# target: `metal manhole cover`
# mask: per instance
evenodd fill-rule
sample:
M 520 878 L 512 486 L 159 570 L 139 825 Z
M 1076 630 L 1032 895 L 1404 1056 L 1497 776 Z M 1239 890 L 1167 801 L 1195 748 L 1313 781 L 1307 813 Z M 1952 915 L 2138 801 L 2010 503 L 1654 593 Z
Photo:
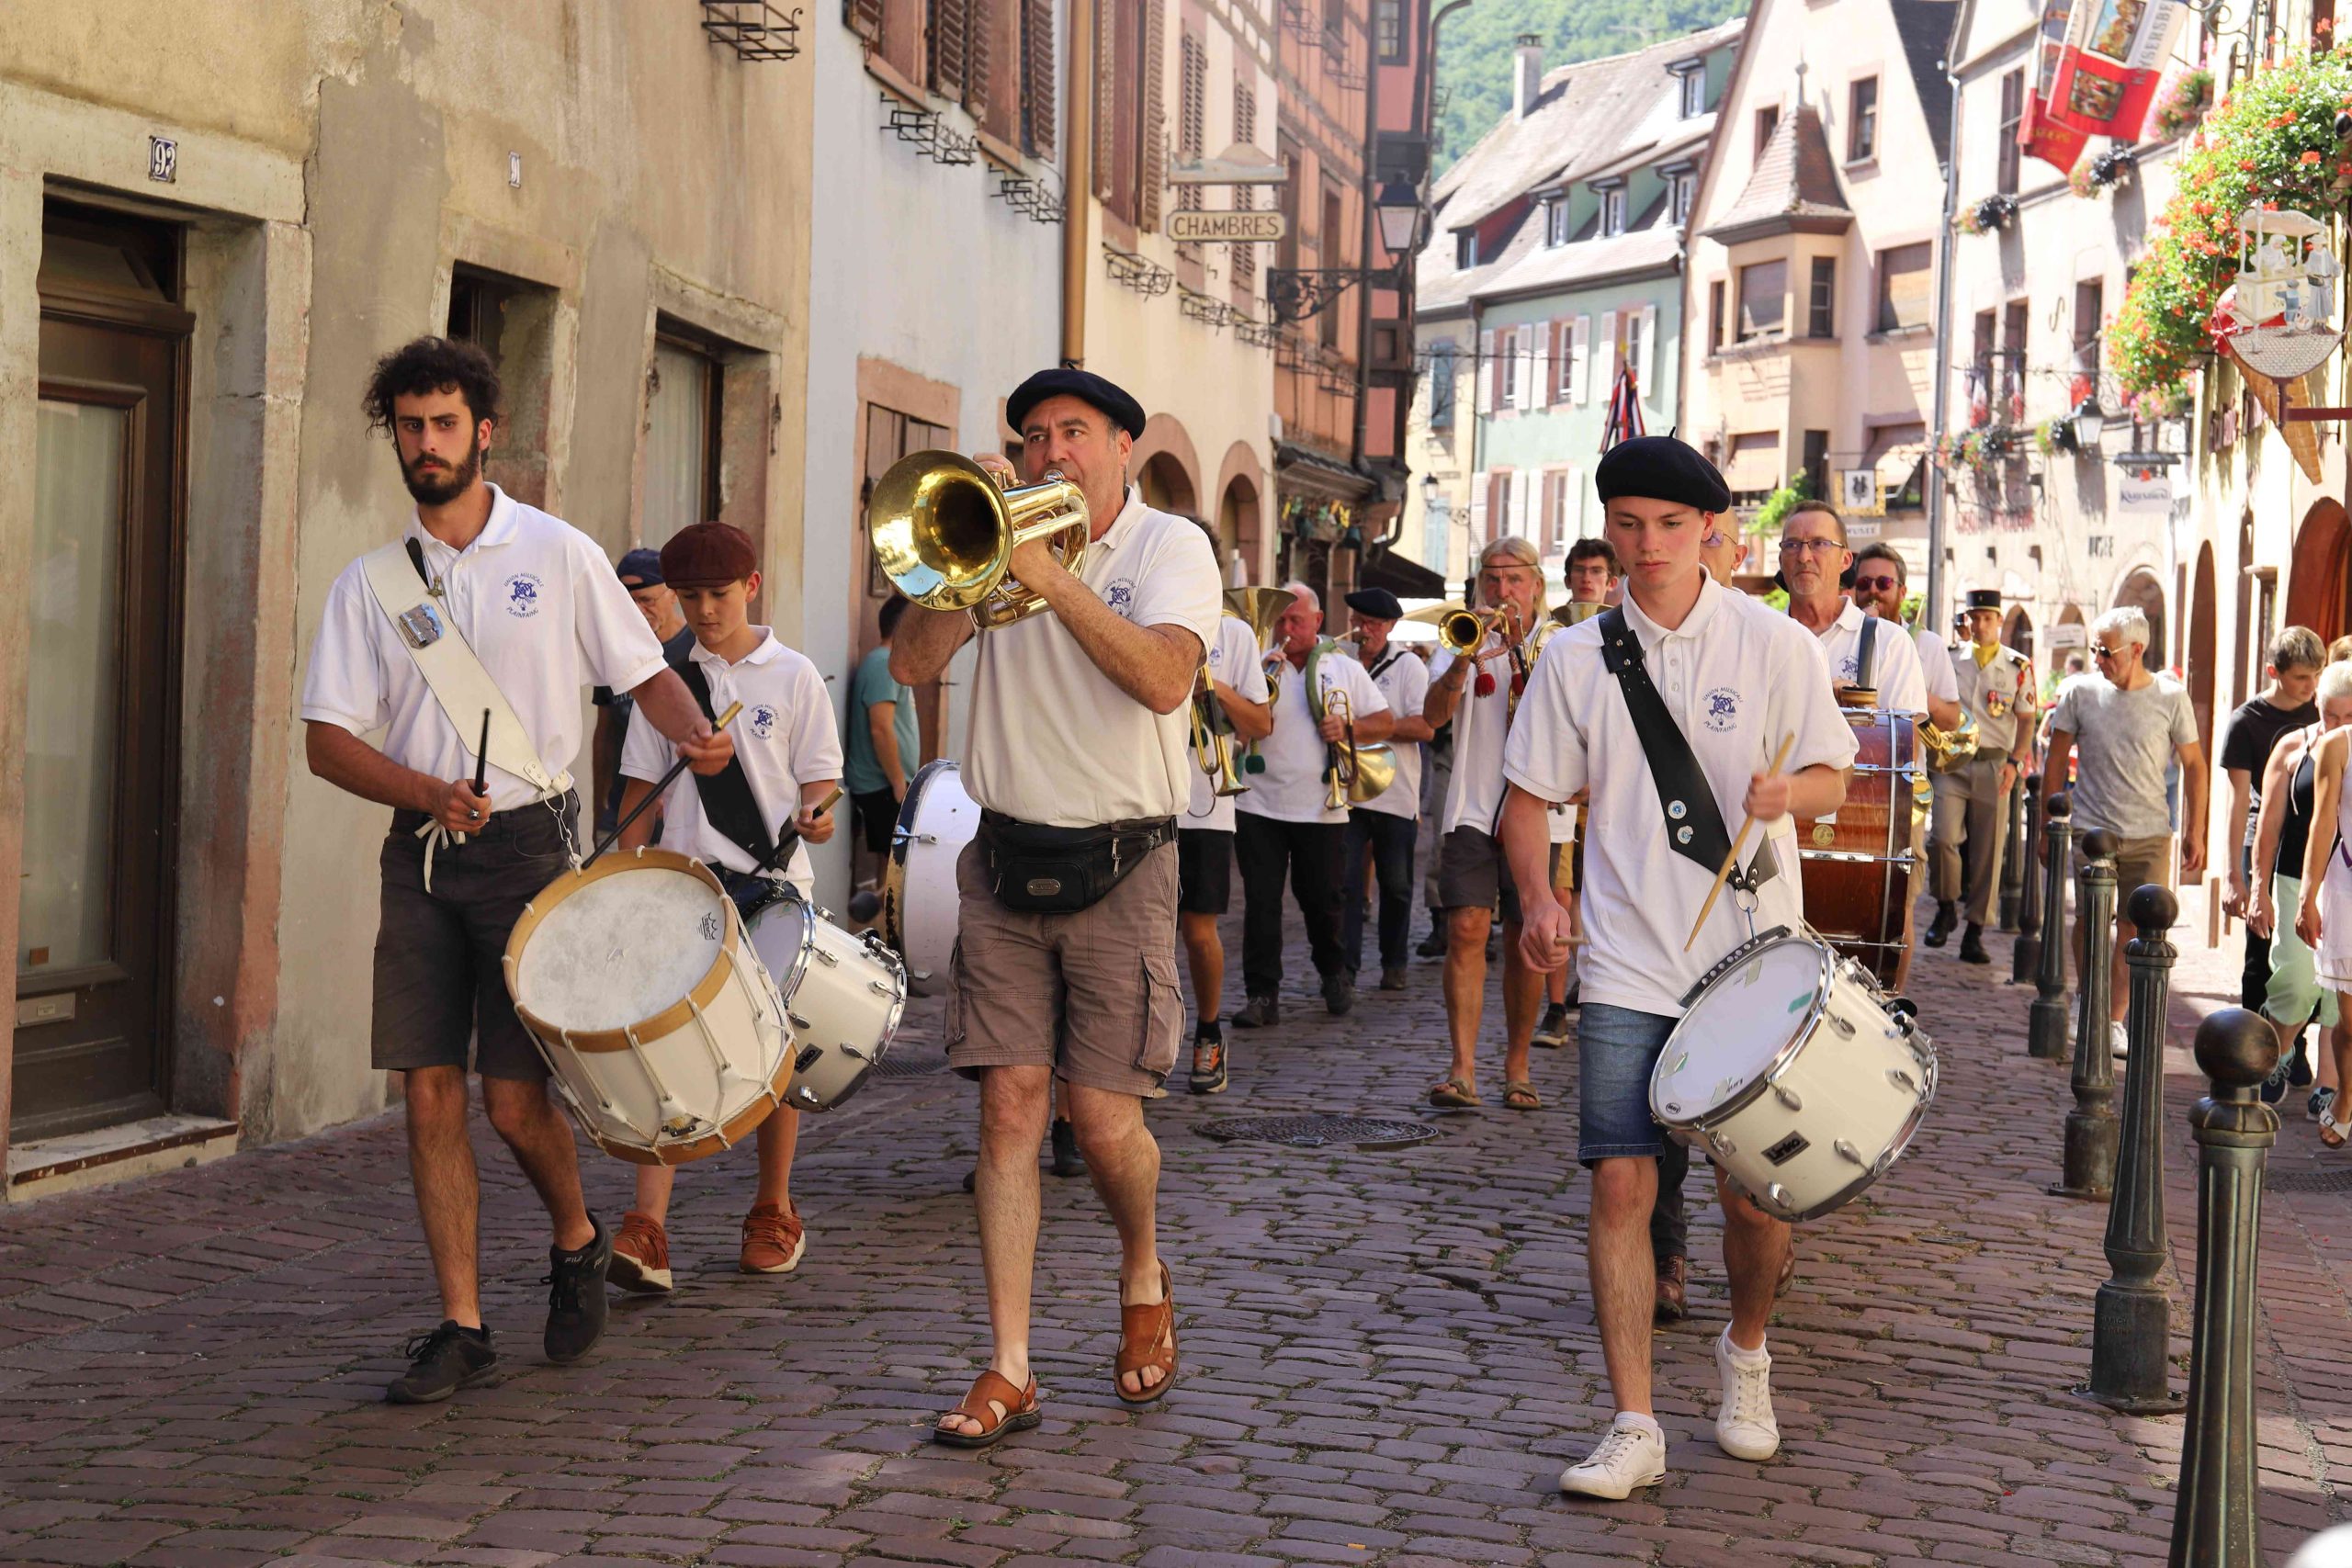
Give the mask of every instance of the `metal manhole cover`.
M 1363 1147 L 1402 1147 L 1435 1137 L 1438 1130 L 1428 1122 L 1354 1116 L 1312 1115 L 1235 1119 L 1205 1123 L 1198 1130 L 1204 1135 L 1221 1142 L 1243 1140 L 1277 1143 L 1304 1147 L 1349 1145 Z
M 900 1078 L 932 1075 L 946 1070 L 947 1065 L 944 1055 L 888 1054 L 874 1066 L 873 1073 L 877 1077 Z
M 2301 1171 L 2270 1171 L 2265 1182 L 2266 1190 L 2274 1191 L 2327 1193 L 2352 1191 L 2352 1169 L 2322 1169 Z

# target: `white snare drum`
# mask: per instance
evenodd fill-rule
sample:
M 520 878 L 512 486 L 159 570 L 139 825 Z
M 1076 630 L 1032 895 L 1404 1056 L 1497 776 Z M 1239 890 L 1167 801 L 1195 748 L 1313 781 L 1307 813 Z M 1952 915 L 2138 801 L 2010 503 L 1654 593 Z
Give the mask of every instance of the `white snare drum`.
M 957 763 L 942 758 L 923 766 L 911 780 L 899 818 L 884 886 L 881 928 L 887 943 L 904 958 L 908 983 L 914 995 L 926 996 L 943 993 L 959 922 L 960 904 L 956 865 L 963 850 L 977 835 L 980 813 L 961 784 Z
M 851 934 L 797 899 L 786 899 L 760 910 L 750 926 L 751 942 L 783 998 L 795 1038 L 793 1078 L 786 1101 L 796 1110 L 828 1111 L 850 1100 L 885 1056 L 897 1032 L 907 994 L 904 967 L 876 933 Z
M 1936 1091 L 1937 1066 L 1932 1043 L 1909 1017 L 1893 1012 L 1864 970 L 1808 931 L 1797 936 L 1778 929 L 1741 945 L 1702 981 L 1660 1056 L 1649 1087 L 1652 1113 L 1677 1139 L 1703 1152 L 1765 1211 L 1786 1221 L 1811 1219 L 1846 1203 L 1885 1172 L 1909 1143 Z
M 675 1165 L 714 1154 L 748 1135 L 785 1100 L 795 1061 L 785 1007 L 743 933 L 734 908 L 712 871 L 674 852 L 647 848 L 608 853 L 583 871 L 567 871 L 532 899 L 512 931 L 504 959 L 505 978 L 519 1016 L 541 1047 L 561 1096 L 590 1137 L 605 1151 L 637 1164 Z

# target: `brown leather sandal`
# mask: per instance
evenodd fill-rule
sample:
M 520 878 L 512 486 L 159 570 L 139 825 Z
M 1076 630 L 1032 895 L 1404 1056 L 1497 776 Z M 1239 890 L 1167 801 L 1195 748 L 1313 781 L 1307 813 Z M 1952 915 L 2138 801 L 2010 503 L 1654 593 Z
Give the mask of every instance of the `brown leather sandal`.
M 1114 1362 L 1114 1390 L 1123 1403 L 1132 1405 L 1148 1404 L 1160 1399 L 1175 1382 L 1178 1364 L 1171 1280 L 1164 1261 L 1159 1264 L 1163 1300 L 1158 1303 L 1133 1305 L 1121 1303 L 1121 1342 Z M 1159 1381 L 1136 1393 L 1129 1393 L 1121 1379 L 1157 1367 L 1163 1372 Z
M 981 1431 L 972 1433 L 952 1430 L 935 1423 L 930 1433 L 933 1442 L 954 1448 L 974 1450 L 989 1448 L 1011 1432 L 1035 1428 L 1042 1420 L 1037 1384 L 1034 1375 L 1024 1392 L 991 1370 L 981 1372 L 962 1403 L 947 1415 L 964 1416 L 980 1424 Z

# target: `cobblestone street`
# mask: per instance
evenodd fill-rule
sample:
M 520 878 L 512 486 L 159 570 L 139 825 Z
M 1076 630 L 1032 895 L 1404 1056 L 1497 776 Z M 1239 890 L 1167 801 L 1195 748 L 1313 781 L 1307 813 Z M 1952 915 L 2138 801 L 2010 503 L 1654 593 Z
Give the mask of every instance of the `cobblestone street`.
M 1693 1223 L 1692 1321 L 1660 1334 L 1660 1411 L 1671 1445 L 1667 1485 L 1624 1505 L 1569 1503 L 1553 1483 L 1608 1415 L 1582 1256 L 1587 1189 L 1574 1162 L 1574 1053 L 1536 1053 L 1542 1112 L 1501 1110 L 1498 1057 L 1481 1061 L 1486 1110 L 1439 1115 L 1420 1104 L 1443 1062 L 1437 966 L 1418 961 L 1402 998 L 1368 991 L 1343 1022 L 1309 999 L 1296 947 L 1281 1028 L 1237 1035 L 1233 1092 L 1212 1100 L 1174 1093 L 1150 1111 L 1164 1154 L 1160 1232 L 1180 1302 L 1183 1375 L 1163 1406 L 1129 1412 L 1109 1387 L 1116 1322 L 1112 1233 L 1087 1185 L 1046 1178 L 1037 1343 L 1046 1425 L 979 1456 L 949 1453 L 923 1438 L 987 1354 L 969 1201 L 957 1186 L 976 1146 L 972 1090 L 944 1072 L 892 1077 L 805 1133 L 795 1193 L 811 1229 L 807 1262 L 785 1280 L 733 1271 L 748 1153 L 689 1168 L 673 1218 L 681 1288 L 669 1301 L 619 1300 L 600 1350 L 569 1371 L 538 1359 L 545 1240 L 536 1202 L 484 1130 L 484 1274 L 505 1376 L 438 1407 L 381 1404 L 402 1339 L 435 1317 L 395 1117 L 0 1218 L 0 1561 L 98 1564 L 658 1562 L 765 1565 L 849 1562 L 1244 1564 L 2161 1563 L 2182 1422 L 2116 1418 L 2066 1392 L 2085 1377 L 2105 1207 L 2054 1198 L 2065 1070 L 2024 1055 L 2027 987 L 2009 987 L 2006 937 L 1989 971 L 1923 953 L 1911 987 L 1942 1054 L 1943 1091 L 1912 1154 L 1860 1202 L 1799 1231 L 1802 1270 L 1772 1333 L 1782 1452 L 1763 1466 L 1730 1461 L 1713 1445 L 1712 1337 L 1726 1314 L 1712 1210 Z M 2267 1206 L 2258 1368 L 2268 1559 L 2352 1508 L 2352 1404 L 2343 1392 L 2351 1176 L 2328 1190 L 2299 1091 L 2289 1100 Z M 1438 1137 L 1405 1149 L 1294 1149 L 1204 1138 L 1209 1120 L 1284 1111 L 1437 1117 Z M 2177 1027 L 2165 1117 L 2177 1382 L 2185 1378 L 2194 1208 L 2185 1112 L 2199 1086 Z M 2190 1022 L 2234 976 L 2234 938 L 2207 951 L 2201 899 L 2188 900 L 2174 1021 Z M 628 1168 L 583 1155 L 594 1207 L 617 1222 Z M 936 1057 L 936 1003 L 913 1014 L 901 1060 Z

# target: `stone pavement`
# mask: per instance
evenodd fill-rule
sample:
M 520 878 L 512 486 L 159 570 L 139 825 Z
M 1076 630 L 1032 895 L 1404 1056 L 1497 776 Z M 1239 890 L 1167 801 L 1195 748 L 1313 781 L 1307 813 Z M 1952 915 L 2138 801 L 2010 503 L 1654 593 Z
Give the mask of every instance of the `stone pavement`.
M 1345 1023 L 1327 1019 L 1295 976 L 1283 1027 L 1238 1035 L 1233 1092 L 1214 1100 L 1174 1094 L 1150 1111 L 1165 1154 L 1161 1235 L 1180 1301 L 1184 1375 L 1165 1404 L 1137 1414 L 1112 1397 L 1114 1240 L 1088 1187 L 1047 1179 L 1036 1342 L 1046 1424 L 979 1456 L 933 1449 L 922 1434 L 987 1354 L 969 1203 L 957 1186 L 975 1147 L 972 1090 L 949 1074 L 895 1077 L 806 1132 L 796 1193 L 811 1227 L 808 1261 L 786 1280 L 732 1272 L 749 1158 L 720 1157 L 684 1173 L 674 1218 L 681 1289 L 670 1301 L 620 1301 L 600 1351 L 569 1371 L 537 1359 L 544 1237 L 530 1193 L 484 1135 L 486 1299 L 507 1357 L 502 1382 L 432 1408 L 381 1404 L 403 1337 L 435 1319 L 395 1118 L 0 1216 L 0 1562 L 84 1563 L 886 1563 L 1399 1564 L 2161 1563 L 2182 1422 L 2116 1418 L 2065 1392 L 2086 1376 L 2104 1207 L 2054 1199 L 2064 1070 L 2022 1054 L 2027 987 L 2007 987 L 2007 940 L 1989 971 L 1923 953 L 1913 988 L 1943 1054 L 1943 1093 L 1912 1154 L 1863 1201 L 1800 1232 L 1803 1270 L 1773 1332 L 1783 1451 L 1764 1466 L 1732 1461 L 1713 1446 L 1711 1338 L 1725 1316 L 1714 1221 L 1694 1224 L 1693 1322 L 1660 1336 L 1661 1411 L 1672 1445 L 1668 1484 L 1621 1506 L 1567 1502 L 1554 1483 L 1608 1414 L 1581 1255 L 1588 1189 L 1574 1164 L 1573 1053 L 1537 1053 L 1543 1112 L 1489 1108 L 1440 1116 L 1418 1108 L 1443 1060 L 1435 966 L 1418 962 L 1404 997 L 1369 993 Z M 2352 1210 L 2342 1191 L 2279 1190 L 2267 1204 L 2260 1354 L 2264 1506 L 2269 1561 L 2351 1508 L 2352 1409 L 2342 1390 Z M 1434 1115 L 1440 1136 L 1401 1151 L 1216 1144 L 1198 1131 L 1210 1119 L 1294 1110 Z M 2171 1233 L 2184 1274 L 2195 1246 L 2185 1113 L 2196 1086 L 2181 1036 L 2167 1055 Z M 2206 952 L 2193 897 L 2175 1011 L 2188 1020 L 2229 983 L 2231 955 Z M 2321 1161 L 2296 1097 L 2275 1168 L 2308 1179 L 2352 1168 Z M 628 1169 L 586 1156 L 593 1202 L 611 1219 L 627 1204 Z M 937 1049 L 935 1003 L 919 1009 L 899 1049 L 912 1062 Z

